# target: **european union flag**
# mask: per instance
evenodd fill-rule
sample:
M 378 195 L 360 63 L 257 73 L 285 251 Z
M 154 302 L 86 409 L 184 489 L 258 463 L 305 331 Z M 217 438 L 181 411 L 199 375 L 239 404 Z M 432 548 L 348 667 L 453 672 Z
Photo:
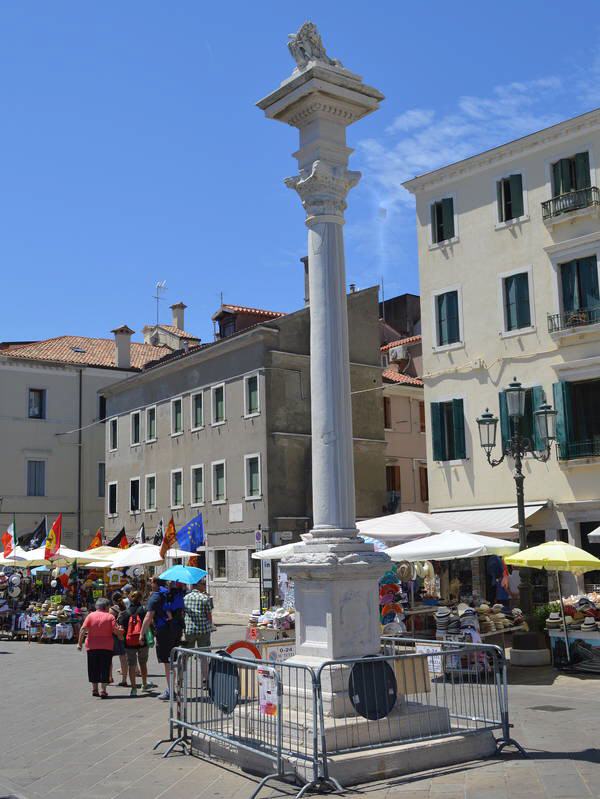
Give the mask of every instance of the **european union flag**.
M 200 513 L 176 532 L 176 536 L 178 547 L 182 550 L 195 553 L 199 546 L 203 545 L 205 541 L 204 533 L 203 520 L 202 514 Z

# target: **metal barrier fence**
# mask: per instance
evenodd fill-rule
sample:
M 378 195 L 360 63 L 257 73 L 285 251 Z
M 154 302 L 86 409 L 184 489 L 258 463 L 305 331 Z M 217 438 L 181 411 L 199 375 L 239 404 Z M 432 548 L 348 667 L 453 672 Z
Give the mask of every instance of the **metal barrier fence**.
M 165 758 L 177 745 L 205 752 L 214 744 L 220 757 L 233 748 L 250 758 L 244 764 L 256 771 L 273 770 L 258 785 L 251 797 L 256 797 L 263 786 L 271 779 L 304 781 L 298 797 L 313 787 L 342 789 L 328 771 L 331 756 L 435 739 L 498 731 L 497 752 L 510 744 L 525 752 L 510 736 L 505 658 L 501 649 L 492 645 L 387 637 L 382 639 L 381 654 L 372 657 L 325 661 L 316 671 L 304 665 L 240 659 L 221 652 L 176 648 L 171 655 L 170 743 Z

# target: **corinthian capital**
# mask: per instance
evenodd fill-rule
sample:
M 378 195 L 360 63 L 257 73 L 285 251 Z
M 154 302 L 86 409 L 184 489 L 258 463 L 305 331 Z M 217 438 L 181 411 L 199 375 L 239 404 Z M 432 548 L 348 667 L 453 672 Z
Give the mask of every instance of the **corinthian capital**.
M 308 219 L 321 216 L 333 216 L 343 219 L 343 215 L 347 206 L 346 201 L 347 192 L 360 181 L 361 173 L 357 171 L 351 171 L 342 166 L 333 166 L 317 159 L 313 164 L 311 171 L 301 170 L 300 174 L 285 180 L 286 186 L 297 191 L 307 214 Z

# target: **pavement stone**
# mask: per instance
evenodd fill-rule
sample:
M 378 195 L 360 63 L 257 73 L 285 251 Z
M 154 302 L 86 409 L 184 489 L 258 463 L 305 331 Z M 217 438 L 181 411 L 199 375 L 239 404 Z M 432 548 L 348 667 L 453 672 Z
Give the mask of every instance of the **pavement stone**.
M 0 799 L 10 796 L 19 799 L 217 799 L 247 799 L 255 789 L 257 780 L 230 768 L 176 753 L 163 760 L 164 745 L 153 752 L 154 742 L 167 736 L 167 705 L 155 699 L 165 680 L 152 654 L 150 672 L 159 687 L 153 696 L 128 697 L 128 689 L 110 687 L 111 698 L 105 702 L 91 697 L 85 671 L 85 658 L 73 646 L 43 645 L 1 641 L 0 646 L 0 671 L 2 678 L 0 741 Z M 513 669 L 510 673 L 510 705 L 514 736 L 531 754 L 526 760 L 510 752 L 498 758 L 367 785 L 346 793 L 373 799 L 392 799 L 410 795 L 410 799 L 546 799 L 600 799 L 600 751 L 593 743 L 600 716 L 599 679 L 564 675 L 549 669 Z M 220 627 L 214 642 L 220 645 L 243 636 L 242 628 L 227 623 Z M 261 792 L 259 799 L 294 796 L 296 792 L 290 785 L 270 785 Z

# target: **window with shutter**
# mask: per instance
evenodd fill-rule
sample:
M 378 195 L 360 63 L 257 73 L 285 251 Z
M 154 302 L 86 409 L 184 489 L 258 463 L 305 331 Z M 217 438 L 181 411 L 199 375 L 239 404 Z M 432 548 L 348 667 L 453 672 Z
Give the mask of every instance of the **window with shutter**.
M 442 346 L 459 342 L 460 340 L 460 327 L 459 318 L 458 295 L 458 291 L 451 291 L 436 296 L 437 332 L 437 338 L 438 346 Z
M 450 459 L 466 459 L 466 450 L 463 399 L 455 399 L 452 401 L 453 419 L 453 457 Z
M 560 270 L 563 312 L 567 313 L 579 311 L 586 311 L 596 307 L 600 304 L 600 296 L 598 276 L 598 269 L 596 255 L 560 264 Z
M 383 397 L 384 424 L 384 428 L 388 430 L 392 428 L 391 397 Z
M 432 437 L 433 460 L 440 461 L 460 460 L 466 458 L 466 446 L 463 399 L 455 399 L 439 403 L 431 403 Z
M 510 331 L 531 326 L 531 318 L 529 288 L 529 277 L 527 272 L 506 277 L 503 282 L 504 288 L 505 330 Z
M 589 153 L 586 151 L 567 158 L 561 159 L 552 165 L 552 172 L 553 194 L 555 197 L 575 191 L 591 187 L 591 178 L 589 158 Z
M 554 407 L 557 412 L 556 423 L 556 437 L 560 458 L 565 459 L 569 457 L 569 446 L 573 438 L 572 432 L 573 428 L 571 392 L 571 384 L 564 381 L 560 381 L 557 383 L 553 384 L 553 391 Z
M 453 198 L 444 198 L 443 200 L 436 202 L 431 205 L 431 221 L 432 239 L 433 243 L 441 243 L 454 238 L 455 234 Z
M 514 174 L 497 182 L 498 218 L 500 222 L 505 222 L 522 217 L 524 213 L 524 208 L 522 178 L 521 174 Z

